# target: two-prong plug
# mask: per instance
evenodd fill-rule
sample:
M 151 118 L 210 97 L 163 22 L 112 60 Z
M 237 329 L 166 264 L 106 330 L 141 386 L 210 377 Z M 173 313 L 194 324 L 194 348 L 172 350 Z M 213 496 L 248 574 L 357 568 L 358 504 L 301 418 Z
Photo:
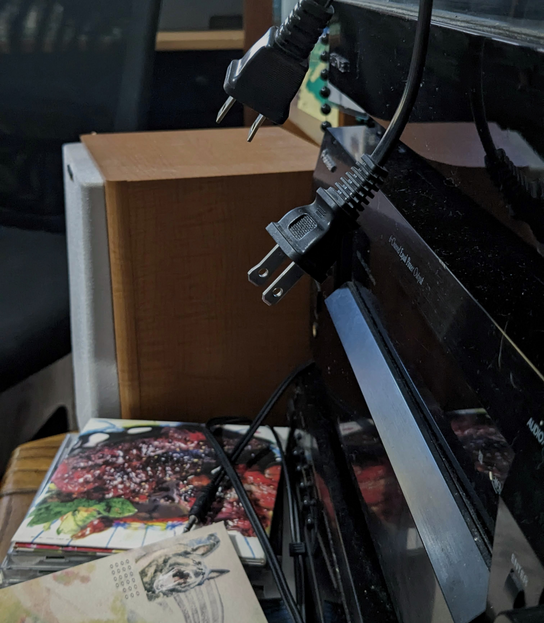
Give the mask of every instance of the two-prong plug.
M 284 23 L 279 28 L 273 27 L 258 41 L 251 47 L 241 59 L 232 61 L 227 70 L 223 88 L 229 97 L 219 112 L 217 119 L 218 124 L 222 121 L 237 100 L 260 114 L 249 131 L 248 141 L 252 140 L 260 126 L 268 119 L 276 124 L 283 124 L 289 116 L 290 104 L 300 87 L 308 68 L 308 57 L 334 12 L 328 0 L 300 0 Z
M 288 212 L 277 222 L 270 223 L 266 229 L 277 244 L 265 258 L 248 272 L 249 281 L 258 286 L 267 286 L 273 275 L 285 261 L 290 260 L 290 265 L 263 291 L 262 298 L 266 304 L 271 305 L 278 303 L 306 272 L 320 283 L 325 279 L 328 271 L 337 258 L 343 238 L 346 232 L 356 228 L 355 214 L 346 211 L 344 203 L 336 189 L 318 189 L 315 200 L 312 204 L 296 208 Z
M 296 208 L 290 211 L 279 220 L 268 225 L 266 229 L 277 244 L 268 255 L 248 272 L 249 281 L 258 286 L 266 286 L 261 299 L 270 306 L 278 303 L 306 272 L 318 282 L 324 281 L 328 272 L 339 256 L 342 242 L 345 234 L 357 228 L 357 218 L 362 208 L 361 204 L 367 204 L 380 187 L 388 173 L 365 154 L 360 160 L 334 187 L 318 189 L 315 200 L 312 204 Z M 269 285 L 269 281 L 282 264 L 288 260 L 292 263 Z

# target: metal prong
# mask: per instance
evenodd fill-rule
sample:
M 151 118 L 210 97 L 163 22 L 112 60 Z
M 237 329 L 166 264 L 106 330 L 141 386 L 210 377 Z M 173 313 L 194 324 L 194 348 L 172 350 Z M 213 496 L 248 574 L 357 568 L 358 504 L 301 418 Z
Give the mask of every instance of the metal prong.
M 304 271 L 296 264 L 293 261 L 282 274 L 263 292 L 262 301 L 269 305 L 274 305 L 278 303 L 300 279 L 304 275 Z
M 255 285 L 260 286 L 265 284 L 276 270 L 277 270 L 287 257 L 277 244 L 258 264 L 248 271 L 248 280 Z
M 260 127 L 263 125 L 267 118 L 262 115 L 259 115 L 251 127 L 248 135 L 247 142 L 251 142 L 255 136 Z
M 216 123 L 221 123 L 233 106 L 236 101 L 233 97 L 229 96 L 219 111 L 216 119 Z

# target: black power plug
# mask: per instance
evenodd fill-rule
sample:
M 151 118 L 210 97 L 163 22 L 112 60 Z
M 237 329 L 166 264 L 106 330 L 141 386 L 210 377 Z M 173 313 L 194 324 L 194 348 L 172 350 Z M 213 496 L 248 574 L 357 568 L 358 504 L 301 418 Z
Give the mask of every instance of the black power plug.
M 357 228 L 357 219 L 361 204 L 366 205 L 382 185 L 388 172 L 376 164 L 369 155 L 363 155 L 357 164 L 334 187 L 317 189 L 315 201 L 309 205 L 295 208 L 287 213 L 276 223 L 269 224 L 266 229 L 276 243 L 276 247 L 258 264 L 248 272 L 248 278 L 255 285 L 264 286 L 285 261 L 290 259 L 291 263 L 274 282 L 265 289 L 262 295 L 263 301 L 269 305 L 277 304 L 305 273 L 322 283 L 339 255 L 343 237 L 349 231 Z
M 283 124 L 289 116 L 289 106 L 301 85 L 308 68 L 307 59 L 299 60 L 288 55 L 276 44 L 277 29 L 273 26 L 260 40 L 255 43 L 241 59 L 232 61 L 227 70 L 224 85 L 225 92 L 232 98 L 257 111 L 262 115 L 277 124 Z
M 260 126 L 268 119 L 277 124 L 283 124 L 288 118 L 290 104 L 301 86 L 308 68 L 308 57 L 333 14 L 330 0 L 300 0 L 289 16 L 279 28 L 271 27 L 264 36 L 251 47 L 241 59 L 232 61 L 228 68 L 224 84 L 225 91 L 229 97 L 219 112 L 216 122 L 220 123 L 237 100 L 256 111 L 259 115 L 249 132 L 248 141 L 252 140 Z
M 259 286 L 266 286 L 270 277 L 287 258 L 293 262 L 283 272 L 263 293 L 262 298 L 265 303 L 272 305 L 280 301 L 305 272 L 318 281 L 323 281 L 339 254 L 343 235 L 356 226 L 358 215 L 382 186 L 388 172 L 383 167 L 405 128 L 417 97 L 423 74 L 431 24 L 433 0 L 420 0 L 414 44 L 407 80 L 400 103 L 385 133 L 371 155 L 365 154 L 357 162 L 333 188 L 319 190 L 316 199 L 312 204 L 291 210 L 277 223 L 271 223 L 266 229 L 278 245 L 261 261 L 249 271 L 248 276 L 251 282 Z

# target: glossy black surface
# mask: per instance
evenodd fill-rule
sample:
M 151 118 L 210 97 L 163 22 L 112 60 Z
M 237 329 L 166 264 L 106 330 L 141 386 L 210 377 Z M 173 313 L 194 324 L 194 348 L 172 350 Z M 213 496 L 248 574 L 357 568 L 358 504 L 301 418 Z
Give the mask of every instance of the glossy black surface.
M 544 139 L 542 111 L 544 107 L 544 80 L 542 7 L 520 3 L 447 2 L 437 3 L 424 76 L 419 95 L 403 140 L 418 153 L 433 163 L 447 180 L 513 230 L 528 243 L 539 249 L 544 239 L 544 204 L 542 200 Z M 381 123 L 390 120 L 399 102 L 406 78 L 415 27 L 415 2 L 387 3 L 355 1 L 335 3 L 338 22 L 331 30 L 331 56 L 348 61 L 331 63 L 330 82 Z M 502 176 L 493 165 L 493 153 L 501 147 L 519 172 L 536 187 L 530 210 L 524 208 L 523 200 L 514 207 L 497 178 Z M 492 14 L 505 16 L 501 21 L 481 19 Z M 523 20 L 512 19 L 516 14 L 531 18 L 522 29 Z M 452 12 L 439 10 L 448 4 Z M 467 13 L 480 14 L 480 18 L 470 17 Z M 487 170 L 484 159 L 488 155 Z
M 488 618 L 493 621 L 499 613 L 525 607 L 530 608 L 543 604 L 544 578 L 544 568 L 532 544 L 523 533 L 525 520 L 524 514 L 519 513 L 515 517 L 502 499 L 499 508 L 496 530 L 492 565 L 489 580 L 488 603 Z M 531 500 L 531 492 L 524 492 L 524 497 L 527 501 Z M 505 495 L 510 482 L 508 478 L 505 490 Z M 512 474 L 517 470 L 514 463 Z
M 520 448 L 512 467 L 512 472 L 506 483 L 503 495 L 503 500 L 517 522 L 520 528 L 542 565 L 544 565 L 544 540 L 542 536 L 544 529 L 544 493 L 542 485 L 544 473 L 544 420 L 542 416 L 536 417 L 527 417 L 519 436 Z M 540 603 L 544 605 L 544 576 L 541 585 L 542 594 Z
M 346 619 L 354 623 L 396 623 L 397 619 L 382 573 L 356 483 L 342 449 L 338 434 L 335 406 L 331 402 L 319 371 L 306 374 L 299 386 L 293 414 L 294 425 L 301 429 L 298 439 L 298 447 L 304 451 L 297 459 L 300 466 L 299 488 L 302 516 L 306 529 L 306 542 L 310 546 L 318 573 L 319 592 L 314 598 L 317 614 L 330 612 L 337 602 L 346 613 Z M 328 572 L 323 574 L 323 563 Z M 338 613 L 338 622 L 343 620 Z
M 345 455 L 399 618 L 406 621 L 447 621 L 449 615 L 432 585 L 436 578 L 408 505 L 408 499 L 392 469 L 393 457 L 387 454 L 322 301 L 347 282 L 371 317 L 395 374 L 405 382 L 415 400 L 413 414 L 485 559 L 490 562 L 494 540 L 489 622 L 503 609 L 539 603 L 542 575 L 536 562 L 544 554 L 541 537 L 544 519 L 541 471 L 544 467 L 544 421 L 540 416 L 544 395 L 544 270 L 544 131 L 544 13 L 542 3 L 437 0 L 428 58 L 420 93 L 402 144 L 387 164 L 389 176 L 382 192 L 359 217 L 360 230 L 347 241 L 334 273 L 316 297 L 315 356 L 320 366 Z M 412 50 L 416 2 L 375 2 L 368 0 L 336 1 L 337 21 L 331 28 L 331 84 L 351 99 L 351 110 L 363 109 L 383 126 L 390 120 L 401 96 Z M 330 130 L 315 174 L 318 185 L 332 186 L 362 153 L 371 153 L 383 131 L 379 126 Z M 529 587 L 521 597 L 513 590 L 523 578 L 523 566 L 530 571 Z M 497 512 L 500 491 L 505 491 L 499 518 Z M 516 540 L 516 522 L 524 534 Z M 411 568 L 411 555 L 421 562 Z
M 452 620 L 439 588 L 430 562 L 387 454 L 378 433 L 329 314 L 324 310 L 319 315 L 319 331 L 314 350 L 317 363 L 322 369 L 330 413 L 341 441 L 344 454 L 352 469 L 349 479 L 355 488 L 348 498 L 352 504 L 359 504 L 365 520 L 358 523 L 358 530 L 365 534 L 369 531 L 380 561 L 399 621 L 411 623 L 447 623 Z M 341 539 L 345 529 L 342 523 L 333 525 L 333 534 L 339 529 Z M 357 569 L 353 568 L 354 580 L 358 584 Z
M 359 222 L 361 227 L 338 266 L 338 281 L 353 279 L 369 292 L 367 299 L 375 315 L 423 405 L 440 446 L 451 461 L 453 475 L 470 498 L 491 539 L 497 499 L 513 456 L 511 445 L 529 416 L 539 414 L 544 390 L 543 378 L 526 355 L 542 366 L 540 346 L 544 328 L 537 309 L 544 296 L 543 262 L 538 254 L 458 191 L 446 184 L 438 173 L 408 149 L 391 158 L 390 176 L 382 194 L 363 213 Z M 346 128 L 333 131 L 323 147 L 338 166 L 333 174 L 321 161 L 316 172 L 319 184 L 329 185 L 352 164 L 352 156 L 372 147 L 375 139 L 368 128 Z
M 351 480 L 359 492 L 359 502 L 373 539 L 400 617 L 406 620 L 445 621 L 449 615 L 433 584 L 436 580 L 405 499 L 322 300 L 346 281 L 353 281 L 391 355 L 391 364 L 407 382 L 420 406 L 414 409 L 414 418 L 419 422 L 473 533 L 489 556 L 493 542 L 498 498 L 515 451 L 517 468 L 504 492 L 510 507 L 515 503 L 517 516 L 530 517 L 525 532 L 530 541 L 541 536 L 542 498 L 534 470 L 544 465 L 542 449 L 531 455 L 534 475 L 528 478 L 519 466 L 531 445 L 526 439 L 527 422 L 540 422 L 544 380 L 535 363 L 542 367 L 541 352 L 535 340 L 544 329 L 538 310 L 544 289 L 543 261 L 536 252 L 457 189 L 451 187 L 433 167 L 404 147 L 389 163 L 390 175 L 382 193 L 360 216 L 360 230 L 347 243 L 333 275 L 316 298 L 316 360 L 323 371 L 332 421 L 336 423 L 345 456 L 351 467 Z M 332 130 L 327 134 L 316 172 L 317 183 L 326 186 L 333 184 L 363 151 L 371 151 L 377 139 L 372 129 L 361 127 Z M 498 547 L 509 546 L 511 536 L 501 529 Z M 331 531 L 343 540 L 343 526 L 336 524 Z M 501 580 L 498 594 L 505 596 Z
M 483 66 L 486 103 L 489 119 L 511 129 L 521 131 L 527 140 L 536 147 L 542 149 L 542 136 L 535 136 L 530 130 L 542 128 L 540 113 L 544 99 L 544 77 L 542 63 L 543 21 L 536 24 L 533 37 L 523 36 L 514 31 L 484 33 L 477 23 L 459 19 L 458 15 L 451 15 L 449 20 L 436 20 L 436 13 L 431 35 L 424 78 L 418 100 L 411 118 L 411 122 L 472 122 L 470 99 L 470 84 L 479 41 L 485 37 L 486 42 Z M 333 66 L 330 73 L 331 81 L 361 105 L 372 115 L 382 119 L 390 119 L 400 99 L 411 54 L 416 14 L 393 13 L 378 2 L 370 9 L 361 1 L 360 6 L 338 1 L 335 5 L 338 22 L 335 37 L 331 37 L 331 51 L 340 54 L 349 60 L 350 72 L 341 72 Z

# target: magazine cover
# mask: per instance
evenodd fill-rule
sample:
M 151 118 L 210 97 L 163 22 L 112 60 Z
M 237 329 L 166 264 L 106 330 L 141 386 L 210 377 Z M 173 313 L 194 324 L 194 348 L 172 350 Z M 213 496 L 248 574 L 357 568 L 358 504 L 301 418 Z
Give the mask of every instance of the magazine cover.
M 105 623 L 229 623 L 266 623 L 266 619 L 223 524 L 215 524 L 178 537 L 78 566 L 0 590 L 0 609 L 3 623 L 19 623 L 26 621 L 45 623 L 90 623 L 98 621 Z
M 217 463 L 213 450 L 207 442 L 201 426 L 169 422 L 93 419 L 88 423 L 69 452 L 52 473 L 13 539 L 18 549 L 66 548 L 70 551 L 90 552 L 119 551 L 140 547 L 181 533 L 191 505 L 213 476 Z M 281 471 L 278 450 L 271 432 L 262 427 L 240 458 L 238 470 L 254 506 L 265 528 L 269 530 Z M 264 564 L 264 554 L 254 534 L 241 504 L 233 491 L 228 489 L 217 501 L 214 510 L 214 521 L 224 521 L 241 559 Z M 226 451 L 230 452 L 246 427 L 224 427 L 223 440 Z

